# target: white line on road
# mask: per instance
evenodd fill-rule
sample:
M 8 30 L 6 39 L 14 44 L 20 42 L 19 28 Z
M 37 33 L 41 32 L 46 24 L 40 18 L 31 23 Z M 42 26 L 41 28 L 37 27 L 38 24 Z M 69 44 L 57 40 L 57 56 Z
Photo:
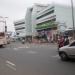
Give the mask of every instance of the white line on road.
M 24 46 L 22 47 L 12 48 L 16 51 L 23 48 L 29 48 L 29 46 Z
M 18 50 L 18 48 L 13 48 L 14 50 Z
M 54 55 L 56 56 L 52 56 L 50 57 L 56 58 L 60 58 L 59 55 Z
M 16 68 L 8 64 L 5 65 L 10 68 L 15 71 L 16 71 Z
M 27 53 L 32 54 L 36 54 L 38 52 L 34 51 L 27 51 Z
M 7 60 L 6 63 L 12 65 L 13 66 L 17 66 L 11 62 Z
M 27 45 L 25 48 L 29 48 Z
M 12 70 L 16 71 L 16 67 L 15 69 L 16 65 L 15 64 L 7 60 L 6 62 L 6 66 L 12 69 Z

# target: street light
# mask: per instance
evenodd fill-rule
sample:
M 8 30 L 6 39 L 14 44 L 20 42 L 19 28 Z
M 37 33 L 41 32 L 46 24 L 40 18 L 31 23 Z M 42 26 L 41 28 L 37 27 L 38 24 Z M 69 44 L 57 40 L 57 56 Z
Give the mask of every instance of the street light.
M 71 4 L 72 12 L 72 17 L 73 29 L 73 39 L 75 39 L 75 33 L 74 30 L 75 32 L 74 23 L 74 13 L 73 4 L 73 0 L 71 0 Z

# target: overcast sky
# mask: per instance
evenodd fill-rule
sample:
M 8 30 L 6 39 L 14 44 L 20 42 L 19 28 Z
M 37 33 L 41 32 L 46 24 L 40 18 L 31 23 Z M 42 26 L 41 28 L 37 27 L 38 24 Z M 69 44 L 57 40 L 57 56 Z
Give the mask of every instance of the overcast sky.
M 67 5 L 71 5 L 71 0 L 0 0 L 0 16 L 7 17 L 9 17 L 5 20 L 7 20 L 8 29 L 9 31 L 13 31 L 14 29 L 13 22 L 16 20 L 21 19 L 25 17 L 26 10 L 27 8 L 32 6 L 33 4 L 34 6 L 34 2 L 35 3 L 48 4 L 55 3 Z M 74 2 L 73 3 L 75 4 L 75 1 L 73 0 Z

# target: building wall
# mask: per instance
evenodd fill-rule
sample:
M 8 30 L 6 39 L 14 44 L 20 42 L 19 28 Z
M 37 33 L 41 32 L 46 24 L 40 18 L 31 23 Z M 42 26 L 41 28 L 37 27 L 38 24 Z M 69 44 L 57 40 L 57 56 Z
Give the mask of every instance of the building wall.
M 56 18 L 57 22 L 64 23 L 66 23 L 64 24 L 68 27 L 66 28 L 69 28 L 73 26 L 72 21 L 72 10 L 70 6 L 65 6 L 59 5 L 55 5 L 55 10 Z M 74 18 L 75 16 L 75 8 L 74 10 Z
M 57 5 L 57 4 L 50 5 L 43 10 L 38 13 L 37 13 L 37 18 L 40 16 L 45 14 L 46 13 L 51 11 L 54 10 L 54 13 L 48 14 L 48 15 L 46 15 L 39 18 L 39 19 L 36 20 L 36 24 L 38 24 L 49 20 L 52 20 L 53 18 L 56 18 L 56 22 L 58 24 L 59 27 L 58 28 L 59 28 L 59 31 L 64 31 L 66 28 L 72 28 L 73 24 L 72 24 L 72 10 L 70 6 Z M 74 8 L 74 18 L 75 18 L 75 8 Z M 74 19 L 75 20 L 75 19 Z M 62 26 L 61 26 L 62 25 Z M 61 30 L 62 29 L 62 30 Z
M 17 32 L 22 33 L 23 33 L 27 36 L 31 35 L 36 36 L 37 32 L 36 27 L 37 24 L 50 20 L 51 20 L 55 18 L 56 18 L 56 23 L 57 21 L 60 25 L 60 23 L 65 23 L 63 24 L 67 25 L 67 28 L 74 26 L 72 24 L 72 14 L 71 7 L 70 7 L 59 5 L 53 4 L 55 5 L 49 5 L 45 6 L 45 5 L 36 4 L 32 7 L 27 9 L 26 15 L 24 20 L 25 22 L 25 30 L 20 31 L 22 30 L 17 30 Z M 45 16 L 38 19 L 37 18 L 41 16 L 41 15 Z M 19 25 L 19 27 L 24 26 L 24 24 L 20 24 L 22 25 Z M 54 12 L 52 13 L 49 12 L 51 11 L 54 10 Z M 74 16 L 75 14 L 75 9 L 74 11 Z M 48 15 L 44 15 L 47 13 L 48 13 Z M 20 22 L 19 20 L 18 22 Z
M 25 37 L 26 33 L 26 29 L 24 28 L 26 28 L 25 23 L 25 19 L 21 19 L 23 20 L 19 20 L 14 22 L 15 30 L 17 34 L 18 37 Z
M 32 14 L 32 34 L 34 37 L 37 33 L 36 28 L 35 30 L 36 26 L 36 20 L 37 14 L 47 7 L 48 6 L 37 4 L 36 3 L 33 7 Z
M 40 31 L 42 35 L 43 30 L 45 35 L 46 33 L 47 38 L 50 38 L 47 40 L 52 41 L 54 39 L 53 36 L 55 33 L 57 28 L 53 29 L 54 28 L 50 28 L 50 21 L 53 21 L 56 17 L 55 11 L 55 7 L 51 5 L 49 5 L 49 6 L 45 8 L 45 9 L 38 13 L 37 12 L 37 17 L 36 22 L 37 26 L 44 24 L 42 25 L 48 25 L 48 28 L 45 27 L 45 29 L 40 29 L 37 30 L 35 30 L 39 32 L 39 30 L 41 30 Z
M 32 8 L 28 8 L 26 14 L 25 19 L 26 31 L 26 36 L 28 36 L 32 35 L 32 24 L 31 20 L 32 22 L 31 16 L 32 18 Z
M 49 21 L 55 18 L 56 18 L 56 21 L 55 21 L 60 26 L 60 29 L 59 30 L 62 29 L 63 32 L 66 29 L 66 26 L 68 28 L 74 26 L 72 25 L 72 10 L 71 7 L 68 6 L 63 6 L 63 5 L 56 5 L 57 4 L 50 5 L 41 11 L 37 13 L 37 16 L 36 16 L 36 21 L 35 21 L 36 23 L 35 23 L 37 26 L 38 24 L 41 25 L 40 23 L 46 22 L 45 21 Z M 52 32 L 52 34 L 58 30 L 51 31 Z M 75 13 L 75 10 L 74 10 L 74 13 Z M 75 17 L 75 14 L 74 14 L 74 17 Z M 61 27 L 63 27 L 61 28 Z M 54 37 L 52 36 L 52 37 Z M 61 25 L 62 25 L 62 26 Z M 36 27 L 36 26 L 35 27 Z M 36 31 L 37 31 L 37 30 Z M 57 34 L 57 33 L 56 34 Z
M 41 18 L 37 19 L 37 24 L 42 22 L 50 20 L 54 18 L 55 16 L 54 17 L 55 13 L 56 12 L 50 13 L 50 12 L 56 9 L 54 7 L 49 5 L 49 6 L 42 11 L 37 14 L 37 18 L 42 15 L 43 15 Z M 48 15 L 45 14 L 49 13 L 48 14 Z M 44 17 L 44 15 L 45 15 L 45 16 Z

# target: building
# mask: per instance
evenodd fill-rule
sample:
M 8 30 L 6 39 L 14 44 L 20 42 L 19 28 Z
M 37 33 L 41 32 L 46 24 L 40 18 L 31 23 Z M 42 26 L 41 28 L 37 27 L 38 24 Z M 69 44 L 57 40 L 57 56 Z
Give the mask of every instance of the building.
M 29 8 L 27 8 L 25 19 L 26 31 L 27 36 L 33 35 L 34 37 L 36 34 L 36 29 L 35 31 L 36 23 L 36 14 L 46 8 L 48 6 L 37 4 L 35 4 L 35 5 Z
M 54 4 L 50 5 L 47 6 L 47 7 L 36 14 L 37 15 L 35 19 L 36 24 L 35 22 L 36 25 L 34 26 L 35 28 L 34 27 L 35 30 L 34 31 L 39 32 L 37 33 L 42 35 L 45 34 L 47 35 L 47 38 L 52 38 L 49 40 L 54 40 L 56 37 L 58 32 L 64 32 L 66 28 L 72 27 L 73 26 L 72 21 L 72 10 L 70 6 L 66 6 Z M 75 13 L 74 15 L 75 18 Z M 73 11 L 75 12 L 75 10 Z M 34 34 L 36 34 L 35 32 Z
M 25 23 L 25 19 L 20 19 L 22 20 L 15 21 L 14 23 L 16 34 L 18 38 L 24 38 L 26 35 L 26 28 Z
M 26 35 L 27 39 L 29 38 L 33 39 L 31 38 L 37 35 L 37 32 L 35 28 L 36 28 L 36 14 L 47 7 L 48 6 L 44 5 L 35 4 L 35 5 L 29 8 L 27 8 L 27 10 L 25 18 L 26 31 Z
M 25 20 L 21 21 L 15 22 L 15 28 L 18 35 L 20 37 L 24 36 L 28 38 L 29 37 L 33 37 L 38 35 L 38 36 L 42 35 L 40 36 L 45 35 L 47 36 L 47 39 L 51 40 L 49 41 L 53 40 L 57 40 L 54 38 L 56 38 L 58 33 L 63 32 L 64 32 L 66 28 L 69 29 L 67 28 L 73 27 L 72 20 L 72 10 L 70 6 L 67 6 L 55 4 L 45 5 L 39 4 L 35 4 L 35 5 L 29 8 L 27 8 L 26 17 L 25 15 Z M 75 18 L 75 13 L 74 15 Z M 75 10 L 73 11 L 75 12 Z M 20 27 L 22 28 L 19 28 Z

